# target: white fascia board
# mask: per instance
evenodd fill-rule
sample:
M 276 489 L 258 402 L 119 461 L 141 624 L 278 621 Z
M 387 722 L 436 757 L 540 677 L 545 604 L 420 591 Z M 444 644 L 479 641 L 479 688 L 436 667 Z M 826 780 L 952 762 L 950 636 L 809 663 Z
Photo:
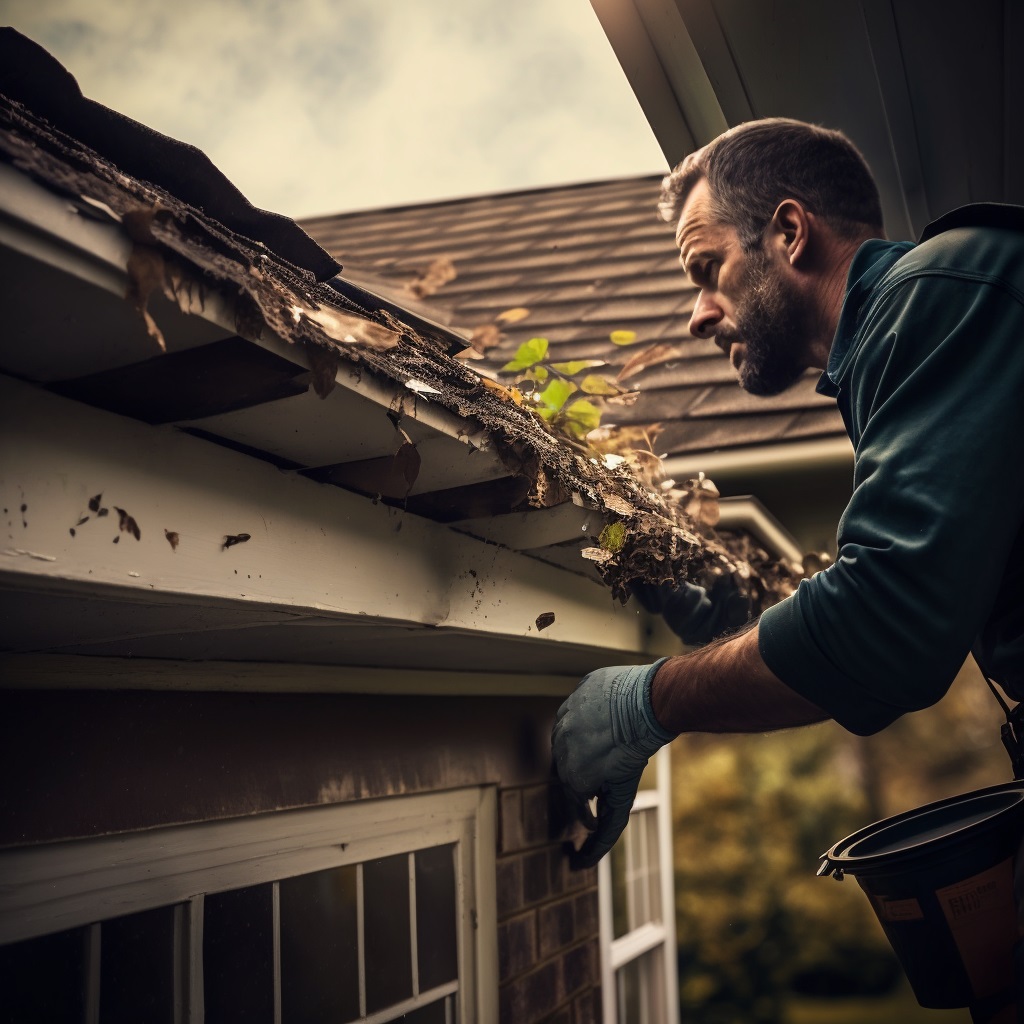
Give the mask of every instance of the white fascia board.
M 362 617 L 532 639 L 539 643 L 570 643 L 597 650 L 642 652 L 648 648 L 647 617 L 615 606 L 606 587 L 584 578 L 329 485 L 322 484 L 165 427 L 154 427 L 81 404 L 0 376 L 0 505 L 4 510 L 0 567 L 21 586 L 69 586 L 81 593 L 99 585 L 202 604 L 227 602 L 256 611 L 275 609 L 294 615 Z M 140 539 L 119 530 L 119 507 L 139 525 Z M 547 610 L 555 613 L 555 622 L 538 636 L 534 619 Z M 87 505 L 99 493 L 110 514 L 99 519 Z M 226 537 L 243 534 L 251 539 L 225 548 Z M 174 547 L 164 531 L 178 535 Z
M 0 163 L 0 244 L 123 298 L 128 285 L 127 264 L 134 244 L 112 214 L 85 215 L 71 200 L 60 197 L 8 165 Z M 396 409 L 435 432 L 485 451 L 489 442 L 479 426 L 393 383 L 375 378 L 359 365 L 343 360 L 336 374 L 337 385 L 369 399 L 386 410 Z M 230 336 L 238 333 L 234 304 L 207 282 L 204 286 L 202 299 L 193 298 L 188 312 L 217 326 Z M 309 367 L 305 353 L 264 326 L 259 338 L 247 336 L 248 341 L 300 366 Z M 139 360 L 157 352 L 140 353 Z M 16 344 L 16 339 L 7 338 L 5 344 Z

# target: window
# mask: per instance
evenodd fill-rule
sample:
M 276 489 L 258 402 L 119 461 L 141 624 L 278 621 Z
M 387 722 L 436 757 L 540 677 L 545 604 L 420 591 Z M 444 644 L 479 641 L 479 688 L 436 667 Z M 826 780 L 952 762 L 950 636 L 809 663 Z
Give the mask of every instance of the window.
M 678 990 L 675 943 L 670 790 L 670 751 L 667 745 L 654 756 L 646 769 L 627 826 L 613 850 L 598 866 L 604 1024 L 665 1024 L 678 1019 Z
M 2 852 L 0 864 L 6 887 L 0 895 L 0 984 L 13 1019 L 26 1024 L 37 1021 L 182 1022 L 286 1024 L 407 1021 L 411 1024 L 449 1024 L 496 1021 L 496 939 L 494 881 L 495 792 L 475 789 L 284 813 Z

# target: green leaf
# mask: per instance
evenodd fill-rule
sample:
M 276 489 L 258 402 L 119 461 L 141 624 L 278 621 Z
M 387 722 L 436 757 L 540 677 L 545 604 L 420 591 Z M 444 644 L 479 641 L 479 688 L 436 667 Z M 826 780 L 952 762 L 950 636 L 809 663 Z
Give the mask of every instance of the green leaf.
M 590 401 L 584 399 L 580 399 L 575 401 L 565 409 L 565 416 L 567 427 L 575 436 L 580 437 L 599 426 L 602 412 Z
M 543 366 L 539 365 L 531 368 L 530 372 L 536 381 L 542 383 L 548 379 L 549 375 L 548 369 Z
M 572 376 L 584 370 L 600 366 L 607 365 L 603 360 L 576 360 L 575 361 L 552 363 L 551 368 L 558 372 L 568 376 Z
M 625 526 L 620 522 L 614 522 L 605 526 L 602 530 L 599 536 L 599 545 L 604 549 L 613 553 L 617 553 L 622 550 L 625 542 L 626 533 Z
M 590 374 L 583 378 L 580 387 L 583 392 L 594 395 L 616 395 L 621 393 L 621 389 L 610 379 L 597 374 Z
M 504 372 L 512 372 L 527 369 L 543 359 L 547 354 L 549 339 L 539 337 L 530 339 L 520 345 L 514 358 L 500 369 Z
M 553 379 L 539 396 L 544 405 L 556 411 L 561 410 L 570 396 L 578 389 L 574 383 L 560 379 Z
M 610 333 L 610 339 L 615 345 L 622 346 L 627 346 L 636 343 L 638 339 L 636 332 L 628 330 L 617 330 Z

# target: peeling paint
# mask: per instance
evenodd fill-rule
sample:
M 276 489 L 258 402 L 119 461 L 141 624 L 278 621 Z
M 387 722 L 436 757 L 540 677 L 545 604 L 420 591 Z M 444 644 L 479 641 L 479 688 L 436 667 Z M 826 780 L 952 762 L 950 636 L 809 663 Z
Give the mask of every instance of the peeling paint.
M 8 548 L 3 551 L 4 555 L 12 557 L 23 556 L 42 561 L 54 562 L 58 559 L 54 556 L 20 548 Z

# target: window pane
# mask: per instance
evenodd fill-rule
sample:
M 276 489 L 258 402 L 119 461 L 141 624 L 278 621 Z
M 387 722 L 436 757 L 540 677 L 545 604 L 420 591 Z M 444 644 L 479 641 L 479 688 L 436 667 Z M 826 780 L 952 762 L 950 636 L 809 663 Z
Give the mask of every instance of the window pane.
M 283 1024 L 320 1024 L 326 1020 L 349 1021 L 359 1017 L 358 946 L 357 933 L 356 866 L 350 865 L 284 880 L 280 884 L 281 1003 Z
M 273 1024 L 274 1005 L 273 992 L 273 885 L 266 884 L 232 891 L 206 895 L 204 901 L 203 942 L 205 1017 L 207 1024 L 242 1022 L 249 1024 Z
M 0 1020 L 29 1024 L 50 1024 L 55 1021 L 79 1021 L 84 1019 L 85 999 L 85 953 L 88 928 L 79 928 L 0 947 Z
M 409 1012 L 397 1019 L 407 1024 L 447 1024 L 445 1006 L 449 999 L 445 999 Z
M 142 1021 L 158 1024 L 172 1024 L 174 1017 L 174 906 L 169 906 L 101 922 L 101 941 L 100 1024 L 137 1024 Z
M 664 949 L 660 947 L 650 951 L 616 971 L 618 1020 L 630 1024 L 668 1024 L 664 971 Z
M 458 975 L 456 925 L 455 844 L 416 851 L 415 863 L 418 966 L 420 991 L 428 991 L 436 986 L 456 979 Z
M 366 1010 L 370 1013 L 409 998 L 412 994 L 411 942 L 409 892 L 409 858 L 406 853 L 363 864 L 365 965 L 366 975 Z
M 648 922 L 661 922 L 661 901 L 657 810 L 650 809 L 632 813 L 620 840 L 611 851 L 611 869 L 614 937 L 618 938 Z

